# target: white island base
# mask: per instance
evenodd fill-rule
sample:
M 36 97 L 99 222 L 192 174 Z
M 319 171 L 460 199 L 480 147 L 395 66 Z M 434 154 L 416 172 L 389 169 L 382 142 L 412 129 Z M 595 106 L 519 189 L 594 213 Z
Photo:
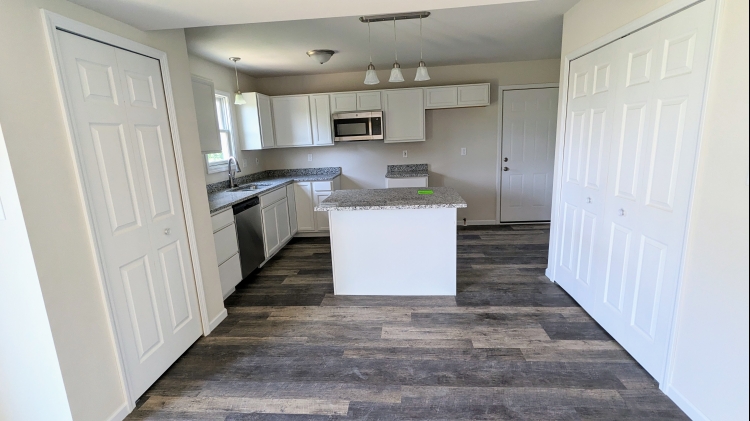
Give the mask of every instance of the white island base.
M 329 212 L 334 288 L 334 295 L 456 295 L 457 223 L 457 208 L 429 208 L 418 209 L 341 210 Z

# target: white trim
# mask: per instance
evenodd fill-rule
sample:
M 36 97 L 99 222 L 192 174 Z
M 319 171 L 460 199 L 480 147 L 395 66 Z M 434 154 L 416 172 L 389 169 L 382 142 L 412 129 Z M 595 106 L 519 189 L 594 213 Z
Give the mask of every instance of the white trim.
M 503 111 L 503 96 L 505 91 L 515 90 L 536 89 L 559 88 L 559 83 L 541 83 L 539 84 L 510 85 L 498 86 L 498 118 L 497 141 L 496 174 L 496 215 L 495 224 L 501 224 L 501 204 L 502 182 L 502 145 Z
M 679 395 L 675 401 L 686 413 L 691 408 L 698 414 L 702 414 L 671 386 L 672 373 L 674 368 L 674 346 L 677 334 L 676 326 L 679 318 L 679 300 L 682 290 L 682 281 L 686 263 L 685 259 L 690 228 L 700 153 L 703 137 L 705 117 L 707 108 L 709 84 L 717 40 L 718 21 L 723 0 L 672 0 L 671 2 L 564 56 L 561 65 L 561 77 L 558 116 L 553 193 L 553 211 L 551 225 L 548 267 L 545 272 L 547 277 L 554 282 L 556 265 L 558 229 L 560 195 L 562 186 L 562 158 L 567 109 L 567 87 L 569 83 L 570 62 L 573 60 L 677 13 L 687 8 L 703 1 L 714 4 L 714 14 L 711 43 L 699 127 L 699 135 L 688 203 L 688 211 L 685 227 L 684 238 L 677 282 L 673 319 L 669 334 L 670 338 L 667 355 L 667 362 L 663 377 L 658 380 L 661 390 L 665 391 L 670 398 Z
M 71 108 L 65 85 L 62 68 L 59 58 L 61 56 L 57 29 L 73 33 L 155 59 L 159 61 L 164 86 L 165 96 L 180 189 L 197 294 L 204 336 L 210 332 L 207 308 L 192 213 L 187 186 L 186 171 L 184 165 L 166 53 L 68 18 L 50 11 L 42 9 L 41 14 L 46 31 L 49 51 L 55 70 L 58 96 L 65 109 L 64 118 L 69 144 L 77 163 L 74 167 L 79 181 L 79 190 L 87 221 L 88 234 L 96 250 L 95 259 L 97 266 L 97 273 L 111 328 L 110 333 L 115 348 L 118 367 L 128 411 L 133 411 L 135 398 L 131 396 L 126 370 L 122 356 L 122 345 L 119 338 L 117 322 L 113 315 L 114 304 L 109 294 L 101 249 L 96 232 L 95 215 L 88 203 L 89 188 L 78 164 L 83 160 L 75 139 L 79 136 L 71 118 Z
M 302 232 L 298 231 L 293 237 L 309 238 L 310 237 L 329 237 L 330 235 L 330 229 L 329 231 L 313 232 Z
M 209 332 L 212 331 L 227 317 L 228 313 L 226 308 L 224 308 L 214 319 L 210 321 L 209 326 Z
M 106 418 L 106 421 L 121 421 L 125 419 L 133 409 L 129 408 L 127 403 L 125 403 L 113 412 L 110 416 Z
M 686 413 L 691 420 L 698 421 L 709 421 L 709 418 L 705 415 L 697 408 L 684 397 L 681 393 L 671 386 L 667 386 L 665 393 L 682 411 Z

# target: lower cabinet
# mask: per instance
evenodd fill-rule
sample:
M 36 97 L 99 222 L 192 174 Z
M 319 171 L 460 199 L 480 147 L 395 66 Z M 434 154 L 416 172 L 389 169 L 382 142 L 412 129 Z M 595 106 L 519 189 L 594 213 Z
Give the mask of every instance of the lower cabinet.
M 340 188 L 340 178 L 336 177 L 331 181 L 297 182 L 294 185 L 296 208 L 296 215 L 299 233 L 324 233 L 329 231 L 329 225 L 328 212 L 320 212 L 314 211 L 314 207 L 331 195 L 332 192 Z
M 295 189 L 295 184 L 291 184 L 286 187 L 287 204 L 289 212 L 289 219 L 290 223 L 291 235 L 297 234 L 298 229 L 298 224 L 296 208 Z
M 234 288 L 242 279 L 240 260 L 239 256 L 236 230 L 232 207 L 211 217 L 214 234 L 214 240 L 219 268 L 220 282 L 224 299 L 235 290 Z
M 428 187 L 428 177 L 407 177 L 403 178 L 386 178 L 386 188 L 415 187 L 420 188 L 424 188 Z
M 261 210 L 262 218 L 264 245 L 266 259 L 271 257 L 291 238 L 292 234 L 290 226 L 288 206 L 288 202 L 286 196 L 284 198 L 265 207 Z

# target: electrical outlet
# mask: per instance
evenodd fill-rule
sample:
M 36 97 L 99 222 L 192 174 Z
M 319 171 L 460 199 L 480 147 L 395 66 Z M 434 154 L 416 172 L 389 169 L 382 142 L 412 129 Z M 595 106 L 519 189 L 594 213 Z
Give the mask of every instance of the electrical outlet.
M 243 167 L 247 167 L 247 159 L 243 159 L 242 167 L 245 168 Z
M 402 153 L 402 157 L 405 158 L 407 158 L 408 155 L 407 150 L 404 150 Z
M 308 154 L 307 159 L 307 161 L 311 162 L 312 160 L 313 162 L 313 154 Z
M 260 163 L 259 158 L 256 157 L 255 161 L 256 165 L 259 165 Z
M 460 150 L 460 154 L 463 156 L 465 156 L 467 153 L 467 149 L 465 148 L 461 148 Z

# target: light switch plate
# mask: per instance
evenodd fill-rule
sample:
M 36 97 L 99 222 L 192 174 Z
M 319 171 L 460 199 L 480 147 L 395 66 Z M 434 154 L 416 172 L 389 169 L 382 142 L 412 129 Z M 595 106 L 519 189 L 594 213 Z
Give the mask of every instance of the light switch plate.
M 313 162 L 313 154 L 308 154 L 307 159 L 307 160 L 311 162 L 312 160 Z
M 404 150 L 402 153 L 403 158 L 407 158 L 408 156 L 407 150 Z
M 463 156 L 465 156 L 467 153 L 467 149 L 465 148 L 461 148 L 460 150 L 460 154 Z

